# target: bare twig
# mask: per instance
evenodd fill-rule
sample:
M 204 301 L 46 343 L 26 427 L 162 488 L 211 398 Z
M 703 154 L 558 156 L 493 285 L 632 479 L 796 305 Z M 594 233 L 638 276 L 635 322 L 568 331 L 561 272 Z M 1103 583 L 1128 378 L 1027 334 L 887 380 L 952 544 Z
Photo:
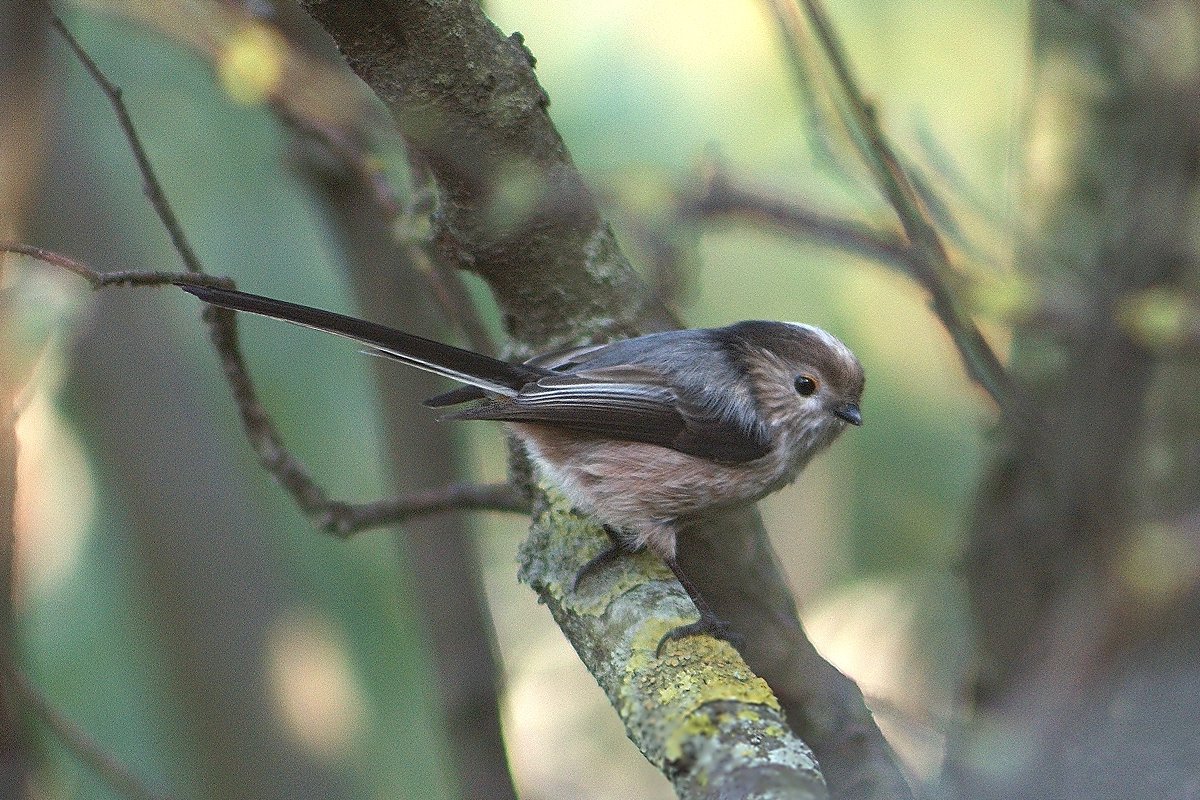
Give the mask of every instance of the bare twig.
M 70 32 L 60 18 L 51 12 L 52 23 L 92 78 L 106 96 L 116 115 L 121 129 L 126 138 L 143 179 L 143 190 L 166 230 L 175 249 L 189 272 L 203 272 L 200 262 L 185 235 L 177 216 L 168 202 L 123 100 L 121 89 L 113 84 Z
M 164 790 L 150 785 L 130 767 L 105 750 L 101 744 L 62 712 L 55 707 L 30 677 L 10 666 L 5 669 L 11 684 L 24 706 L 56 736 L 60 742 L 84 764 L 91 768 L 117 795 L 134 800 L 173 800 L 176 796 Z
M 377 159 L 361 146 L 353 132 L 340 129 L 320 119 L 303 117 L 281 102 L 273 102 L 272 107 L 278 118 L 300 134 L 314 139 L 321 144 L 329 158 L 336 163 L 336 169 L 348 172 L 361 186 L 369 187 L 370 200 L 392 230 L 384 233 L 404 247 L 406 257 L 426 280 L 436 301 L 452 325 L 462 330 L 470 346 L 478 352 L 491 355 L 497 350 L 486 330 L 457 270 L 431 256 L 429 238 L 412 231 L 420 226 L 415 221 L 432 213 L 436 198 L 429 172 L 420 159 L 409 155 L 410 172 L 415 188 L 411 191 L 412 203 L 401 204 L 389 179 Z
M 430 255 L 427 242 L 409 241 L 404 244 L 406 255 L 411 262 L 427 279 L 431 291 L 452 325 L 460 329 L 473 350 L 493 356 L 496 352 L 496 345 L 483 323 L 476 307 L 458 270 L 447 265 L 437 258 Z
M 404 211 L 395 189 L 382 167 L 381 162 L 362 146 L 350 132 L 338 128 L 321 119 L 307 118 L 295 112 L 283 103 L 277 102 L 272 104 L 272 109 L 278 118 L 301 134 L 315 138 L 343 168 L 349 169 L 362 184 L 370 188 L 374 204 L 393 222 Z
M 203 316 L 209 327 L 210 338 L 221 362 L 236 403 L 244 430 L 262 464 L 292 496 L 299 507 L 309 516 L 322 517 L 334 507 L 324 492 L 309 476 L 301 463 L 289 453 L 258 396 L 240 351 L 235 316 L 225 309 L 205 308 Z M 148 200 L 169 234 L 172 244 L 189 273 L 203 274 L 204 270 L 163 190 L 122 98 L 122 91 L 110 81 L 58 17 L 54 15 L 53 23 L 92 78 L 108 98 L 137 164 Z M 86 277 L 96 286 L 104 284 L 100 274 L 75 261 L 73 271 Z M 59 264 L 68 268 L 65 260 L 60 258 Z
M 820 0 L 769 0 L 795 63 L 807 63 L 802 55 L 808 46 L 807 35 L 793 9 L 798 1 L 803 7 L 812 32 L 836 81 L 844 106 L 839 108 L 845 125 L 880 189 L 896 214 L 907 238 L 907 262 L 914 278 L 930 293 L 933 310 L 947 330 L 959 351 L 969 375 L 986 390 L 1003 410 L 1027 415 L 1009 375 L 974 321 L 958 299 L 955 287 L 960 280 L 941 236 L 930 219 L 926 205 L 879 123 L 874 105 L 863 94 L 851 69 L 849 60 Z
M 824 166 L 844 180 L 869 193 L 873 188 L 858 169 L 861 155 L 858 147 L 845 148 L 843 140 L 854 135 L 854 131 L 837 120 L 842 112 L 835 92 L 820 79 L 819 56 L 809 48 L 789 47 L 785 49 L 784 54 L 801 98 L 801 106 L 807 111 L 807 123 L 803 127 L 810 143 L 818 165 Z M 785 39 L 802 39 L 804 23 L 802 13 L 795 2 L 783 2 L 772 0 L 768 4 L 780 29 L 785 32 Z
M 130 271 L 100 272 L 83 263 L 63 254 L 20 242 L 0 242 L 0 252 L 9 252 L 28 256 L 48 264 L 62 268 L 87 280 L 94 289 L 120 285 L 135 286 L 158 286 L 179 283 L 220 286 L 232 288 L 232 281 L 226 278 L 192 273 L 176 273 L 161 271 Z
M 676 313 L 689 299 L 694 288 L 695 267 L 699 258 L 699 240 L 701 232 L 699 226 L 677 223 L 694 221 L 697 215 L 689 206 L 697 192 L 690 186 L 675 189 L 673 203 L 649 206 L 643 202 L 629 202 L 630 198 L 620 189 L 610 185 L 597 187 L 598 203 L 612 217 L 619 216 L 619 222 L 611 220 L 625 231 L 630 244 L 637 254 L 645 281 L 659 302 Z
M 497 351 L 496 344 L 490 336 L 470 295 L 456 264 L 451 264 L 437 255 L 428 236 L 409 232 L 404 236 L 405 254 L 417 269 L 427 276 L 431 292 L 452 324 L 461 329 L 472 349 L 493 356 Z M 406 145 L 410 175 L 414 186 L 406 213 L 411 228 L 416 228 L 418 219 L 428 220 L 436 211 L 438 189 L 433 174 L 426 161 Z
M 514 488 L 459 485 L 464 455 L 449 427 L 432 424 L 420 401 L 444 388 L 441 379 L 430 373 L 397 370 L 394 365 L 374 358 L 381 428 L 392 483 L 412 499 L 380 502 L 353 520 L 343 516 L 344 534 L 353 526 L 404 520 L 405 562 L 411 569 L 426 630 L 429 655 L 437 677 L 435 695 L 442 715 L 437 734 L 449 743 L 448 762 L 458 780 L 462 796 L 513 800 L 517 797 L 502 737 L 500 689 L 504 679 L 490 643 L 492 628 L 473 527 L 466 514 L 409 516 L 444 507 L 504 503 L 519 509 L 525 505 Z M 298 142 L 291 150 L 296 171 L 308 185 L 342 257 L 342 266 L 364 312 L 381 323 L 402 325 L 407 331 L 437 339 L 444 337 L 454 315 L 431 303 L 422 288 L 432 266 L 427 256 L 429 222 L 418 217 L 430 211 L 418 191 L 411 196 L 398 223 L 392 211 L 380 205 L 371 186 L 339 157 L 313 142 Z M 462 308 L 471 311 L 468 297 Z
M 713 165 L 704 170 L 700 191 L 685 199 L 681 207 L 682 214 L 706 217 L 736 216 L 770 224 L 791 235 L 797 235 L 868 258 L 895 266 L 908 274 L 912 274 L 907 243 L 899 235 L 879 232 L 868 226 L 852 222 L 788 201 L 768 195 L 765 191 L 752 189 L 734 183 L 720 165 Z
M 359 505 L 332 500 L 310 476 L 306 468 L 287 448 L 259 397 L 241 351 L 234 312 L 209 306 L 202 314 L 235 401 L 243 428 L 261 463 L 286 490 L 300 509 L 330 533 L 344 535 L 425 513 L 434 513 L 456 507 L 454 498 L 461 498 L 466 507 L 477 509 L 493 508 L 484 501 L 487 491 L 472 493 L 467 486 L 448 487 L 441 503 L 422 495 L 412 501 L 403 498 Z M 154 286 L 173 284 L 198 284 L 234 287 L 231 279 L 207 276 L 161 186 L 123 100 L 121 90 L 111 82 L 56 15 L 52 22 L 109 100 L 141 172 L 146 196 L 166 229 L 187 273 L 125 271 L 104 273 L 67 256 L 23 243 L 1 243 L 0 250 L 24 254 L 67 270 L 88 280 L 95 289 L 113 285 Z M 511 498 L 501 498 L 495 509 L 508 511 L 515 508 Z M 344 141 L 338 152 L 345 157 L 351 148 Z M 360 158 L 357 162 L 367 171 L 366 162 Z
M 689 267 L 694 261 L 696 245 L 695 232 L 681 234 L 679 228 L 657 224 L 635 213 L 624 220 L 632 240 L 640 251 L 647 282 L 660 302 L 669 308 L 678 309 L 686 299 L 692 286 L 692 271 Z
M 414 516 L 437 513 L 454 509 L 469 510 L 501 511 L 528 514 L 530 510 L 529 500 L 517 487 L 509 483 L 480 484 L 461 483 L 447 485 L 427 492 L 344 507 L 325 524 L 339 536 L 347 536 L 362 530 L 400 523 Z
M 505 484 L 456 484 L 410 497 L 393 498 L 360 504 L 330 500 L 325 493 L 308 475 L 304 467 L 285 447 L 268 413 L 259 400 L 241 352 L 234 312 L 210 306 L 204 310 L 205 321 L 209 323 L 212 341 L 236 401 L 246 434 L 263 465 L 291 495 L 299 507 L 330 533 L 345 536 L 367 529 L 394 524 L 417 515 L 437 513 L 455 508 L 520 512 L 528 510 L 528 505 L 514 488 Z M 25 243 L 0 242 L 0 251 L 22 254 L 67 270 L 83 278 L 96 289 L 115 285 L 158 286 L 182 284 L 211 285 L 234 288 L 233 280 L 199 273 L 143 272 L 133 271 L 99 272 L 77 259 Z

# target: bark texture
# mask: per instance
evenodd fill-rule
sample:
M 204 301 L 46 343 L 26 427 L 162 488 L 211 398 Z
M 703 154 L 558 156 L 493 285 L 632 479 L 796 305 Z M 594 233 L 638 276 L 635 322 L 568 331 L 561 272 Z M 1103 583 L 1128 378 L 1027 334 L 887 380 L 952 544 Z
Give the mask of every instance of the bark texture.
M 663 329 L 677 324 L 627 264 L 547 114 L 548 101 L 533 75 L 533 59 L 517 34 L 505 38 L 473 2 L 337 2 L 306 0 L 305 7 L 330 33 L 351 66 L 386 103 L 411 148 L 433 174 L 439 190 L 433 229 L 440 257 L 478 273 L 490 285 L 512 339 L 511 354 L 519 356 L 554 347 Z M 842 782 L 830 786 L 835 797 L 905 797 L 909 791 L 855 687 L 816 655 L 797 622 L 795 609 L 756 511 L 748 509 L 698 527 L 681 547 L 681 559 L 702 590 L 747 641 L 741 651 L 772 687 L 780 688 L 782 705 L 793 728 L 814 736 L 812 744 L 825 769 Z M 613 668 L 622 637 L 619 630 L 579 616 L 573 597 L 557 598 L 545 559 L 571 558 L 576 568 L 593 552 L 594 541 L 577 535 L 553 555 L 541 550 L 547 536 L 561 543 L 560 515 L 543 519 L 523 553 L 523 572 L 547 602 L 594 674 Z M 686 600 L 679 586 L 643 569 L 640 580 L 675 605 L 665 615 L 639 607 L 642 618 L 678 619 Z M 654 732 L 638 727 L 629 734 L 656 763 L 664 763 Z M 810 796 L 814 785 L 808 767 L 791 770 L 795 796 Z M 691 793 L 689 775 L 676 774 L 676 787 Z M 797 740 L 789 749 L 798 759 L 804 747 Z M 679 645 L 686 649 L 705 647 L 696 639 Z M 630 705 L 617 703 L 628 724 Z

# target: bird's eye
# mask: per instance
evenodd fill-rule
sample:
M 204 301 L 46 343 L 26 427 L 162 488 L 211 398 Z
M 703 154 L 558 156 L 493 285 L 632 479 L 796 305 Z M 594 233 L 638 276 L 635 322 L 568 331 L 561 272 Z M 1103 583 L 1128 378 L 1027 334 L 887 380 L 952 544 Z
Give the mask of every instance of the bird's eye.
M 796 391 L 803 397 L 808 397 L 812 395 L 816 392 L 818 385 L 815 379 L 808 375 L 801 375 L 796 378 L 794 383 Z

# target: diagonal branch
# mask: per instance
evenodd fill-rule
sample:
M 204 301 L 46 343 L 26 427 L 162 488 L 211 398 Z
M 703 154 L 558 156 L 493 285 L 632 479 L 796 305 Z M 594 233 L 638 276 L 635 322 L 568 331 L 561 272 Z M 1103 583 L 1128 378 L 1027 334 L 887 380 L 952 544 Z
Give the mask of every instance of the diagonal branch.
M 392 524 L 410 516 L 447 510 L 460 500 L 477 509 L 512 510 L 514 503 L 497 492 L 491 496 L 500 498 L 497 506 L 487 505 L 487 491 L 475 494 L 461 487 L 446 490 L 451 496 L 438 503 L 426 496 L 410 501 L 403 498 L 359 505 L 330 499 L 324 489 L 313 480 L 304 464 L 287 449 L 268 411 L 261 402 L 241 350 L 235 315 L 227 310 L 207 306 L 202 315 L 232 393 L 245 434 L 263 466 L 291 496 L 299 508 L 328 532 L 341 536 L 374 527 Z M 114 285 L 157 286 L 182 283 L 234 287 L 231 279 L 207 275 L 162 188 L 124 102 L 120 88 L 113 84 L 56 15 L 51 21 L 112 105 L 117 120 L 134 156 L 148 200 L 170 237 L 171 242 L 186 269 L 186 273 L 121 271 L 104 273 L 68 256 L 23 243 L 0 243 L 0 250 L 23 254 L 69 271 L 88 280 L 95 289 Z
M 734 182 L 722 166 L 713 164 L 703 170 L 699 190 L 683 199 L 680 210 L 683 216 L 708 218 L 733 217 L 774 227 L 789 235 L 811 239 L 823 244 L 894 266 L 907 274 L 912 274 L 907 243 L 895 233 L 881 233 L 868 226 L 834 216 L 800 204 L 769 195 L 766 191 L 747 187 Z
M 454 484 L 406 497 L 399 497 L 364 503 L 351 503 L 329 499 L 322 488 L 311 479 L 303 465 L 286 449 L 267 411 L 259 400 L 241 351 L 234 312 L 207 306 L 203 313 L 210 326 L 213 343 L 234 396 L 246 433 L 262 464 L 291 495 L 298 506 L 331 534 L 348 536 L 361 531 L 396 524 L 412 517 L 457 509 L 526 513 L 528 505 L 513 486 L 506 484 Z M 25 243 L 0 242 L 0 251 L 21 254 L 64 269 L 85 279 L 96 289 L 120 285 L 130 286 L 205 285 L 235 288 L 232 280 L 200 273 L 182 273 L 131 271 L 101 272 L 74 258 Z
M 51 12 L 52 24 L 62 37 L 93 80 L 106 96 L 116 115 L 121 129 L 126 138 L 143 180 L 143 190 L 169 236 L 173 247 L 189 272 L 203 272 L 200 262 L 183 231 L 182 226 L 167 199 L 123 100 L 121 89 L 111 82 L 57 15 Z
M 876 109 L 860 89 L 847 56 L 820 0 L 768 0 L 794 63 L 809 63 L 805 57 L 813 38 L 824 55 L 843 103 L 838 107 L 851 138 L 898 219 L 907 239 L 905 256 L 912 275 L 930 294 L 932 309 L 950 335 L 961 356 L 968 374 L 991 395 L 1003 411 L 1021 416 L 1029 414 L 1005 368 L 958 296 L 959 279 L 944 241 L 932 222 L 920 193 L 903 167 L 879 122 Z M 810 28 L 796 12 L 797 1 L 802 3 Z
M 150 785 L 130 767 L 105 750 L 101 744 L 65 714 L 54 706 L 37 685 L 27 675 L 6 664 L 4 671 L 22 706 L 38 720 L 82 763 L 94 771 L 118 796 L 135 800 L 175 800 L 175 795 Z
M 543 482 L 529 537 L 521 548 L 521 579 L 537 592 L 621 716 L 629 736 L 647 758 L 669 778 L 680 798 L 759 798 L 763 800 L 817 800 L 828 796 L 824 778 L 810 749 L 793 731 L 796 724 L 770 685 L 749 668 L 740 653 L 727 643 L 706 636 L 670 643 L 659 657 L 655 650 L 664 632 L 695 618 L 691 603 L 662 563 L 649 554 L 623 559 L 575 587 L 579 566 L 606 546 L 608 538 L 594 521 L 580 517 L 561 494 Z

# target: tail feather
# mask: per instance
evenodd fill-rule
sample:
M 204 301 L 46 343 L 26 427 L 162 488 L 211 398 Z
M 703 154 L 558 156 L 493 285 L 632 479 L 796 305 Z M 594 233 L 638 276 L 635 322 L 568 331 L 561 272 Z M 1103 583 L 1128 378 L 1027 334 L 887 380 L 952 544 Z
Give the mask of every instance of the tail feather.
M 435 408 L 461 404 L 481 399 L 487 396 L 485 392 L 474 386 L 462 386 L 426 399 L 423 403 L 426 407 Z
M 417 368 L 441 375 L 498 395 L 515 396 L 522 386 L 551 372 L 543 368 L 510 363 L 377 324 L 336 313 L 234 290 L 217 287 L 178 283 L 181 288 L 209 304 L 272 318 L 350 338 L 367 345 L 380 354 Z

